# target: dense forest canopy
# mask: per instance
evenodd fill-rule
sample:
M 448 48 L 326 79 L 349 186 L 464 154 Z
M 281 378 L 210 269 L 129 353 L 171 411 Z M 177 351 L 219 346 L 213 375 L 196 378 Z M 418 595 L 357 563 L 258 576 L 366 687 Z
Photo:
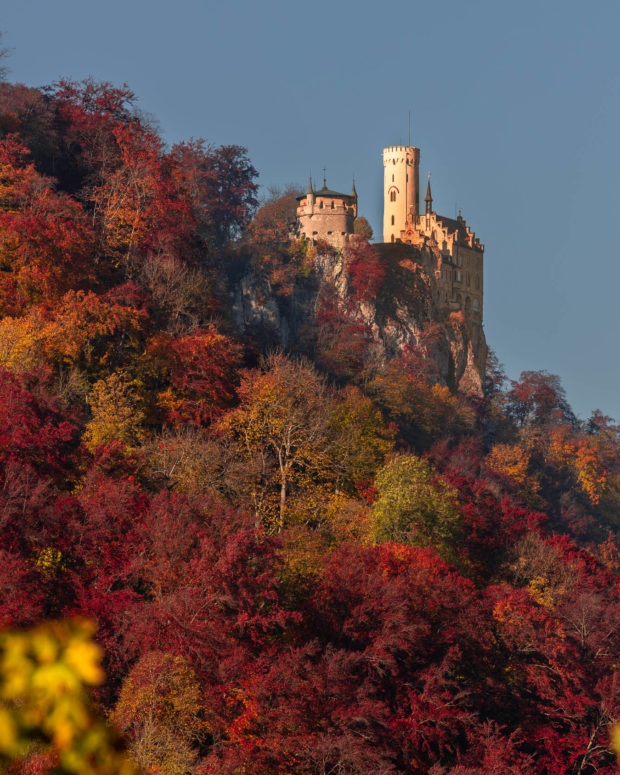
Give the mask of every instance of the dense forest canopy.
M 598 412 L 585 422 L 573 415 L 558 377 L 542 371 L 507 380 L 497 359 L 490 356 L 482 395 L 459 393 L 438 381 L 432 358 L 433 330 L 392 358 L 378 358 L 354 304 L 377 295 L 391 279 L 365 228 L 345 259 L 349 298 L 324 291 L 301 339 L 286 351 L 238 331 L 230 312 L 230 288 L 248 270 L 265 277 L 280 301 L 313 279 L 312 262 L 332 249 L 291 237 L 295 190 L 272 196 L 259 207 L 257 176 L 245 149 L 192 139 L 168 149 L 127 87 L 62 81 L 42 90 L 0 82 L 0 624 L 7 632 L 28 627 L 29 633 L 0 640 L 0 724 L 14 724 L 0 743 L 0 757 L 7 773 L 90 772 L 333 774 L 615 773 L 610 734 L 619 716 L 620 428 Z M 5 668 L 18 652 L 20 669 L 36 671 L 49 652 L 77 684 L 66 724 L 57 694 L 43 719 L 9 683 Z M 105 673 L 99 674 L 89 623 L 93 623 Z M 90 749 L 73 730 L 82 724 L 94 742 Z M 80 681 L 95 685 L 93 697 L 79 692 Z M 423 281 L 410 293 L 425 294 Z

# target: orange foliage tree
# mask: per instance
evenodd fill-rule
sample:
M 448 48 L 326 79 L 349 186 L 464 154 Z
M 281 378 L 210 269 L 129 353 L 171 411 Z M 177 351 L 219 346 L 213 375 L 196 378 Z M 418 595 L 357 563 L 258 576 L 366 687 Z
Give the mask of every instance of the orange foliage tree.
M 0 269 L 0 312 L 6 315 L 20 313 L 36 302 L 54 303 L 71 287 L 87 286 L 93 279 L 91 262 L 93 238 L 92 228 L 80 204 L 65 195 L 54 192 L 51 182 L 37 173 L 33 164 L 28 161 L 28 151 L 10 138 L 0 141 Z

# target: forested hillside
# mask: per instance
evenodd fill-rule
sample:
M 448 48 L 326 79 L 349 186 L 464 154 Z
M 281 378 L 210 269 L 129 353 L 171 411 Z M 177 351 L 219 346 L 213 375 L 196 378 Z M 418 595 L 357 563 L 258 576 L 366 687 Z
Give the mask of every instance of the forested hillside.
M 50 620 L 73 620 L 80 649 L 88 649 L 88 627 L 70 617 L 93 620 L 105 675 L 84 672 L 84 682 L 95 684 L 96 715 L 119 728 L 136 766 L 146 773 L 287 775 L 535 773 L 554 775 L 616 772 L 609 734 L 619 715 L 620 430 L 609 417 L 575 418 L 557 376 L 529 371 L 511 383 L 491 355 L 481 391 L 461 392 L 438 372 L 435 347 L 460 319 L 427 323 L 396 350 L 378 349 L 362 305 L 406 294 L 409 309 L 429 310 L 428 283 L 419 267 L 408 269 L 411 285 L 404 290 L 381 254 L 361 238 L 340 257 L 339 287 L 316 279 L 316 263 L 336 257 L 329 247 L 288 238 L 294 192 L 271 196 L 259 208 L 257 174 L 244 148 L 190 140 L 168 149 L 128 89 L 91 82 L 60 82 L 44 90 L 0 83 L 0 625 L 4 630 L 31 629 Z M 3 668 L 20 677 L 24 662 L 0 661 L 0 759 L 7 773 L 112 772 L 70 731 L 82 721 L 72 710 L 61 723 L 20 714 L 20 689 L 2 687 Z M 313 300 L 284 344 L 261 324 L 271 300 L 259 296 L 265 286 L 282 309 L 300 296 Z M 257 317 L 240 327 L 233 308 L 235 283 L 250 273 L 258 279 L 251 298 Z M 57 651 L 28 636 L 36 659 L 54 665 Z M 68 664 L 81 664 L 74 647 L 67 647 Z M 48 639 L 70 638 L 58 624 Z

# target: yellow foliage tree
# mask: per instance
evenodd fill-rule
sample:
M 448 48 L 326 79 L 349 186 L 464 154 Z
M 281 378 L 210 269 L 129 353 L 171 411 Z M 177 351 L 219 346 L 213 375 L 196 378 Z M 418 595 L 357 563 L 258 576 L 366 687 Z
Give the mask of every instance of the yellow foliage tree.
M 139 398 L 135 383 L 127 381 L 120 373 L 113 373 L 109 376 L 95 383 L 88 398 L 91 411 L 91 419 L 87 424 L 83 439 L 87 448 L 93 451 L 101 444 L 115 440 L 123 443 L 129 448 L 137 447 L 142 437 L 142 423 L 145 416 L 139 407 Z
M 197 758 L 197 753 L 194 745 L 205 731 L 205 724 L 201 717 L 203 706 L 199 684 L 193 671 L 184 658 L 153 650 L 142 656 L 130 672 L 124 683 L 112 719 L 130 737 L 132 754 L 136 762 L 147 770 L 168 775 L 182 775 L 190 771 Z
M 530 471 L 531 453 L 522 445 L 496 444 L 486 457 L 484 462 L 487 468 L 493 473 L 508 477 L 513 480 L 516 486 L 516 491 L 529 502 L 535 501 L 535 497 L 539 491 L 540 485 L 535 473 Z
M 598 504 L 607 483 L 607 473 L 604 466 L 601 453 L 597 439 L 587 436 L 580 437 L 565 426 L 560 426 L 549 433 L 547 444 L 547 457 L 552 464 L 568 469 L 575 478 L 579 487 L 588 498 L 592 504 Z
M 417 449 L 424 449 L 435 440 L 444 436 L 456 437 L 472 430 L 475 423 L 473 412 L 445 387 L 438 384 L 430 384 L 425 380 L 409 373 L 398 361 L 394 360 L 381 368 L 368 382 L 368 389 L 404 431 L 406 438 L 412 442 Z
M 36 316 L 31 316 L 17 318 L 6 316 L 0 320 L 0 366 L 14 372 L 27 371 L 40 362 L 42 353 L 42 326 L 41 321 L 37 320 Z
M 239 387 L 240 406 L 227 414 L 220 423 L 220 429 L 234 436 L 249 459 L 263 459 L 265 472 L 269 470 L 270 460 L 275 460 L 277 482 L 268 481 L 264 484 L 268 489 L 280 491 L 276 506 L 274 502 L 260 515 L 269 526 L 279 532 L 284 526 L 288 498 L 292 484 L 310 476 L 320 478 L 329 466 L 330 428 L 330 394 L 323 379 L 310 365 L 300 360 L 289 360 L 281 354 L 275 354 L 266 359 L 263 371 L 248 374 Z M 256 497 L 257 502 L 266 500 Z

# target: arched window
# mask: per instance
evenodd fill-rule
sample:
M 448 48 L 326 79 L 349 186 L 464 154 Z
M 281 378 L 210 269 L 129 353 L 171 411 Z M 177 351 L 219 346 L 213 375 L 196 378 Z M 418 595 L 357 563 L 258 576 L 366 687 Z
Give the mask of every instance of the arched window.
M 395 221 L 395 218 L 393 214 L 391 217 L 391 225 L 394 225 Z
M 396 191 L 394 190 L 393 189 L 390 193 L 390 201 L 395 202 L 396 200 Z

